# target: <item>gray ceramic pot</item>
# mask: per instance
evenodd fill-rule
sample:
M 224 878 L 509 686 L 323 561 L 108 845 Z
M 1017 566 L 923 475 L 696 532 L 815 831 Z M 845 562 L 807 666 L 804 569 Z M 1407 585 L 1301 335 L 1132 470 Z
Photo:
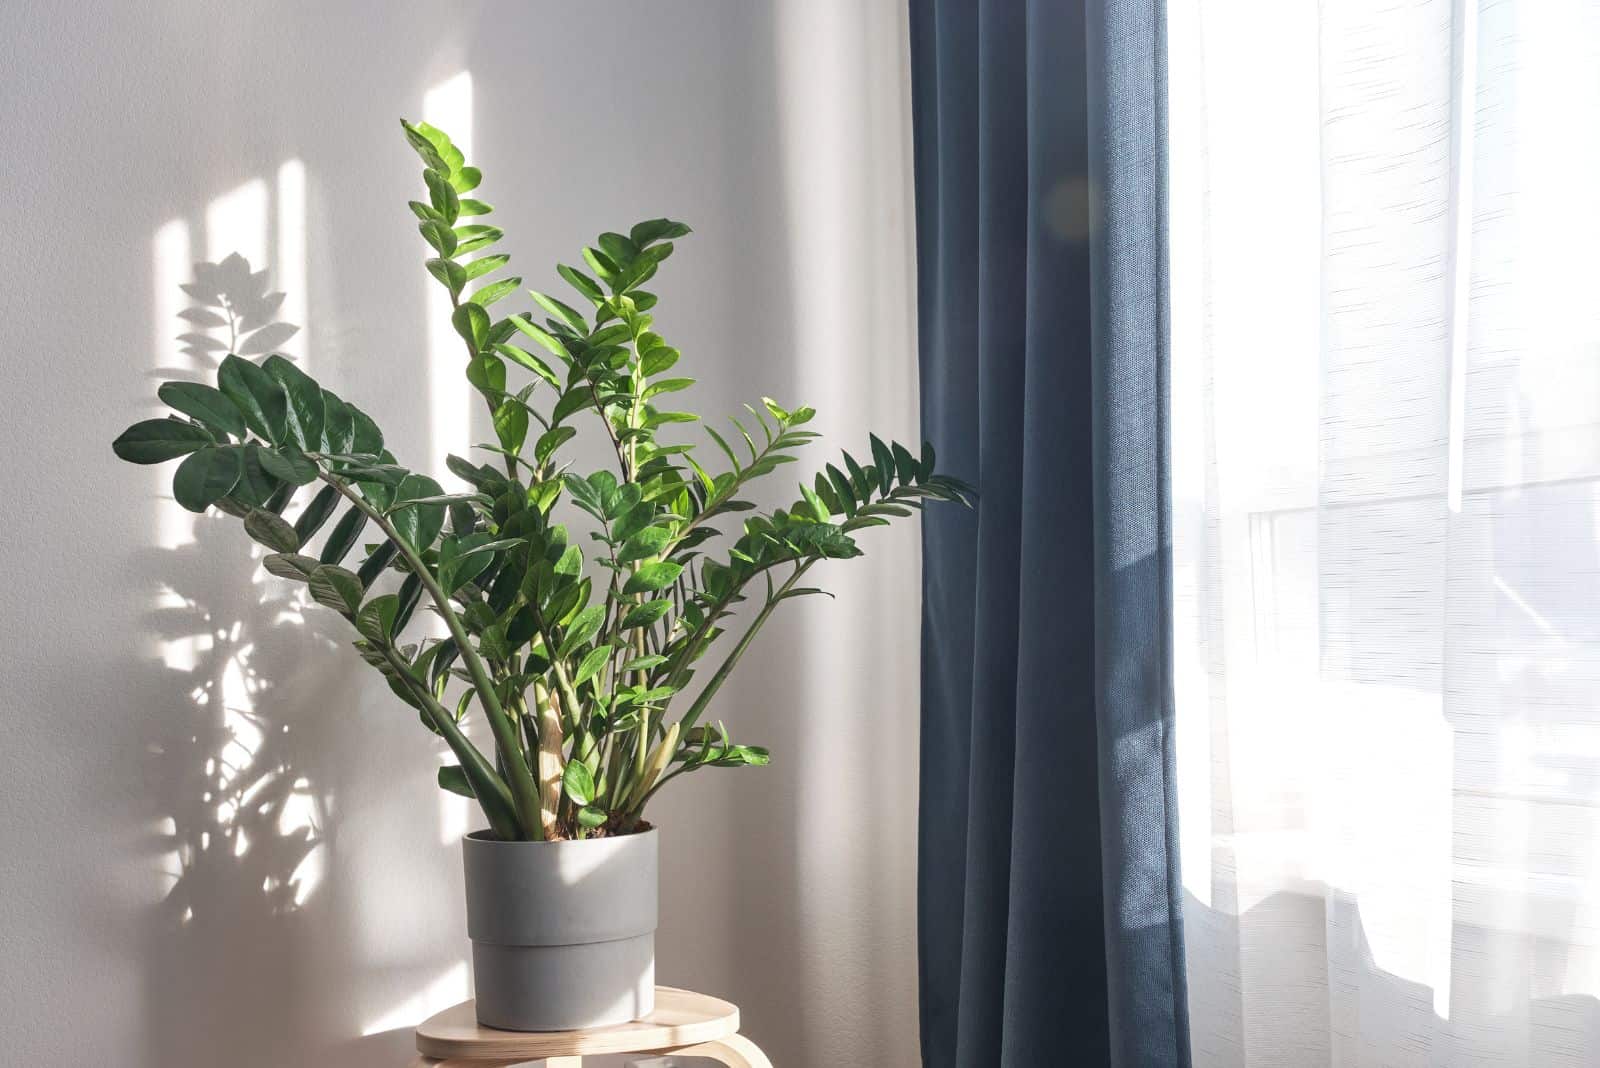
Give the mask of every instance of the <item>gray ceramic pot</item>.
M 652 832 L 582 841 L 502 842 L 476 831 L 463 841 L 468 929 L 472 942 L 477 1018 L 485 1026 L 518 1031 L 554 1031 L 613 1025 L 648 1016 L 654 1009 L 654 941 L 658 904 L 658 833 Z

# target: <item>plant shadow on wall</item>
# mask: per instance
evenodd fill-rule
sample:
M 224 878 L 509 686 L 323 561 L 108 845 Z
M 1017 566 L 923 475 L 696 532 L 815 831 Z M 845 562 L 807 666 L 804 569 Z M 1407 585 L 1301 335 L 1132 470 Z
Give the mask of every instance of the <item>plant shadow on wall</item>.
M 223 517 L 195 516 L 191 541 L 135 554 L 132 579 L 155 596 L 144 630 L 158 642 L 159 655 L 136 668 L 148 677 L 129 681 L 128 692 L 164 695 L 147 720 L 154 732 L 143 740 L 143 794 L 153 806 L 149 854 L 168 886 L 146 929 L 148 1064 L 281 1064 L 303 1049 L 306 1037 L 338 1026 L 312 1001 L 317 919 L 307 913 L 327 862 L 329 754 L 339 719 L 326 711 L 355 704 L 354 690 L 332 653 L 335 643 L 316 612 L 305 612 L 299 590 L 258 574 L 253 584 L 239 580 L 256 569 L 240 531 Z M 226 352 L 270 352 L 298 330 L 274 317 L 284 295 L 269 291 L 266 275 L 235 254 L 195 265 L 179 341 L 188 366 L 151 372 L 160 378 L 212 376 Z

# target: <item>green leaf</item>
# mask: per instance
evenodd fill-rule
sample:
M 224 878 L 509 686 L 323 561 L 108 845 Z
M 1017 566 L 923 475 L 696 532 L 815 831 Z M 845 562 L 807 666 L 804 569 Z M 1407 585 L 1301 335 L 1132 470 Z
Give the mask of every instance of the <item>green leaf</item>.
M 137 464 L 155 464 L 183 456 L 214 444 L 213 434 L 202 428 L 176 419 L 166 418 L 141 421 L 128 428 L 113 443 L 113 451 L 120 459 Z
M 576 436 L 576 430 L 569 426 L 556 426 L 540 436 L 535 446 L 535 458 L 541 466 L 545 464 L 554 451 L 567 441 Z
M 576 815 L 576 819 L 581 827 L 592 830 L 601 826 L 607 822 L 609 815 L 604 809 L 593 806 L 585 806 L 580 809 Z
M 320 561 L 325 564 L 340 564 L 358 542 L 367 522 L 366 514 L 353 505 L 343 516 L 330 534 L 319 555 Z
M 650 349 L 641 356 L 640 369 L 643 374 L 648 377 L 653 377 L 671 368 L 680 359 L 680 353 L 678 349 L 665 345 L 660 345 Z
M 516 290 L 522 280 L 518 277 L 511 277 L 488 284 L 474 292 L 470 298 L 471 302 L 486 308 Z
M 530 290 L 531 298 L 555 318 L 564 321 L 578 334 L 588 334 L 588 328 L 583 315 L 564 303 L 540 292 Z
M 628 610 L 618 625 L 619 631 L 652 624 L 661 618 L 672 607 L 672 602 L 664 599 L 643 602 Z
M 588 642 L 599 630 L 606 616 L 606 606 L 602 604 L 589 606 L 579 613 L 567 628 L 566 634 L 557 650 L 557 656 L 564 657 L 568 656 L 578 647 Z
M 624 267 L 631 263 L 638 254 L 640 250 L 628 237 L 612 232 L 607 232 L 600 235 L 597 242 L 607 257 L 620 267 Z
M 322 390 L 318 384 L 291 362 L 279 355 L 271 355 L 262 363 L 262 370 L 279 383 L 287 399 L 287 424 L 289 432 L 304 450 L 317 451 L 323 449 L 323 430 L 325 411 Z
M 899 481 L 903 485 L 910 485 L 915 482 L 918 470 L 918 464 L 916 459 L 904 446 L 896 442 L 891 444 L 891 448 Z
M 415 573 L 407 575 L 398 592 L 398 606 L 391 633 L 399 636 L 411 618 L 415 608 L 419 601 L 422 590 L 421 581 Z
M 683 570 L 683 565 L 670 561 L 660 561 L 643 565 L 629 577 L 622 590 L 623 594 L 632 594 L 657 591 L 674 583 Z
M 533 373 L 557 389 L 561 389 L 562 381 L 544 361 L 520 347 L 506 343 L 495 344 L 495 350 Z
M 320 563 L 309 575 L 309 590 L 314 600 L 323 605 L 346 615 L 352 615 L 359 609 L 364 589 L 357 575 L 338 566 Z
M 429 189 L 431 205 L 446 223 L 453 224 L 460 213 L 459 199 L 455 190 L 445 176 L 433 170 L 424 171 L 424 179 Z
M 419 231 L 429 245 L 443 257 L 450 257 L 456 253 L 458 246 L 458 238 L 450 225 L 441 219 L 429 218 L 419 223 L 418 227 Z
M 668 661 L 668 657 L 658 654 L 652 654 L 630 660 L 621 666 L 620 670 L 625 673 L 647 671 Z
M 497 357 L 489 353 L 480 353 L 471 359 L 467 366 L 466 377 L 473 386 L 488 397 L 493 398 L 505 392 L 506 380 L 506 370 L 503 362 Z
M 437 781 L 440 788 L 464 797 L 476 799 L 470 786 L 465 771 L 458 765 L 447 765 L 439 767 L 437 775 Z
M 471 347 L 474 353 L 483 351 L 487 342 L 491 323 L 489 315 L 480 305 L 469 302 L 456 308 L 452 315 L 452 324 L 457 332 Z
M 484 224 L 473 224 L 456 227 L 455 234 L 460 242 L 454 251 L 456 255 L 462 255 L 489 246 L 503 237 L 503 232 L 500 228 Z
M 641 248 L 659 240 L 673 240 L 687 235 L 692 232 L 688 225 L 663 218 L 641 222 L 632 227 L 629 236 L 633 244 Z
M 579 270 L 566 265 L 558 265 L 557 273 L 575 289 L 581 294 L 595 304 L 600 304 L 604 302 L 606 296 L 600 286 L 591 278 Z
M 282 444 L 286 433 L 288 404 L 283 387 L 258 365 L 242 357 L 230 354 L 224 358 L 218 372 L 219 389 L 241 412 L 250 430 L 274 445 Z
M 615 558 L 618 563 L 627 563 L 656 556 L 671 538 L 671 533 L 666 528 L 659 526 L 649 526 L 637 532 L 627 539 L 620 548 Z
M 537 342 L 543 347 L 564 361 L 570 363 L 572 358 L 568 350 L 562 342 L 540 327 L 532 323 L 522 316 L 512 315 L 507 317 L 508 321 L 520 331 Z
M 390 521 L 402 540 L 415 551 L 419 553 L 431 547 L 443 528 L 447 510 L 443 504 L 422 504 L 395 512 Z M 394 504 L 430 497 L 440 496 L 444 493 L 438 483 L 428 476 L 412 473 L 405 476 L 395 489 Z
M 319 472 L 317 465 L 293 445 L 286 445 L 278 449 L 263 448 L 259 450 L 259 460 L 262 467 L 270 474 L 284 481 L 298 485 L 306 485 L 316 480 Z
M 395 616 L 399 606 L 399 597 L 394 594 L 386 594 L 374 598 L 361 607 L 355 621 L 356 628 L 367 640 L 377 645 L 387 644 L 391 638 Z
M 466 280 L 472 280 L 498 269 L 509 263 L 510 255 L 502 254 L 491 254 L 471 261 L 463 265 Z
M 651 382 L 642 395 L 647 399 L 662 393 L 684 390 L 694 385 L 696 380 L 688 378 L 671 378 Z
M 895 458 L 889 446 L 873 433 L 869 438 L 874 465 L 878 476 L 878 490 L 880 495 L 888 495 L 893 487 L 896 470 Z
M 520 453 L 528 432 L 529 424 L 529 416 L 527 408 L 515 398 L 508 397 L 497 406 L 493 414 L 493 425 L 502 447 L 510 453 Z
M 221 448 L 205 447 L 189 455 L 175 472 L 173 486 L 174 496 L 180 505 L 193 512 L 200 513 L 230 493 L 239 480 L 242 469 L 242 452 L 236 447 Z
M 354 409 L 331 391 L 322 390 L 324 410 L 323 451 L 338 454 L 348 454 L 355 446 L 357 432 Z
M 446 593 L 451 595 L 462 585 L 471 581 L 484 571 L 493 561 L 492 551 L 480 551 L 491 544 L 492 535 L 486 532 L 475 533 L 445 538 L 441 543 L 439 553 L 439 576 Z M 509 540 L 511 546 L 520 545 L 521 541 Z
M 336 508 L 340 496 L 334 486 L 326 486 L 310 501 L 295 522 L 294 527 L 297 537 L 302 545 L 306 544 L 322 526 Z
M 613 651 L 611 645 L 602 643 L 589 651 L 580 662 L 572 679 L 572 685 L 576 687 L 593 678 L 607 661 Z
M 367 414 L 353 404 L 347 404 L 354 421 L 354 436 L 353 451 L 358 454 L 377 455 L 383 451 L 383 436 L 381 430 Z
M 251 538 L 278 553 L 294 553 L 300 548 L 301 542 L 293 527 L 279 516 L 258 508 L 250 511 L 243 520 L 244 529 Z
M 172 408 L 193 418 L 216 432 L 242 438 L 246 432 L 246 424 L 240 409 L 219 390 L 205 384 L 190 382 L 166 382 L 158 388 L 158 397 Z
M 458 193 L 471 191 L 481 183 L 481 171 L 477 168 L 469 166 L 462 166 L 454 169 L 450 179 L 452 186 Z
M 595 785 L 592 772 L 582 761 L 573 759 L 567 762 L 563 775 L 563 790 L 567 797 L 575 804 L 586 807 L 594 798 Z
M 425 265 L 430 273 L 448 289 L 453 298 L 459 295 L 469 278 L 468 269 L 452 260 L 441 258 L 430 258 Z
M 263 566 L 270 574 L 282 578 L 301 581 L 308 581 L 312 573 L 318 565 L 318 561 L 314 558 L 293 553 L 269 554 L 263 560 Z

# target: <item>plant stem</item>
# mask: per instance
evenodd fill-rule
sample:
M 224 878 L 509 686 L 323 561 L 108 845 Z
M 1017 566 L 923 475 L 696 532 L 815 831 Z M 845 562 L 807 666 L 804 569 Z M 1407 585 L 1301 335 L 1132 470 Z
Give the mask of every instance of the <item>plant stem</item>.
M 514 801 L 508 788 L 493 766 L 459 728 L 454 718 L 435 698 L 427 686 L 413 674 L 411 667 L 388 645 L 382 645 L 381 650 L 385 658 L 423 707 L 424 713 L 434 725 L 459 760 L 493 832 L 502 839 L 515 840 L 520 832 Z M 481 796 L 485 792 L 491 793 L 489 797 Z
M 774 592 L 770 593 L 762 609 L 753 620 L 734 648 L 702 690 L 679 723 L 684 734 L 695 725 L 707 705 L 720 688 L 771 613 L 815 560 L 808 560 L 799 564 L 787 580 Z
M 385 516 L 340 479 L 325 471 L 320 476 L 357 508 L 374 521 L 406 560 L 444 619 L 473 680 L 508 772 L 509 785 L 519 820 L 525 833 L 533 836 L 540 824 L 538 791 L 519 741 L 517 729 L 503 709 L 490 674 L 470 642 L 467 632 L 451 606 L 448 596 L 417 554 L 404 540 Z

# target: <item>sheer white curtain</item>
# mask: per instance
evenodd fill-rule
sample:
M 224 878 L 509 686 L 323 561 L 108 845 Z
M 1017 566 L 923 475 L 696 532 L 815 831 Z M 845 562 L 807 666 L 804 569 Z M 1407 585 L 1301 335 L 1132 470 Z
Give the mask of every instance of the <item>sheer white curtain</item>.
M 1569 0 L 1170 1 L 1175 647 L 1190 999 L 1196 1066 L 1600 1065 L 1600 268 L 1600 3 Z

